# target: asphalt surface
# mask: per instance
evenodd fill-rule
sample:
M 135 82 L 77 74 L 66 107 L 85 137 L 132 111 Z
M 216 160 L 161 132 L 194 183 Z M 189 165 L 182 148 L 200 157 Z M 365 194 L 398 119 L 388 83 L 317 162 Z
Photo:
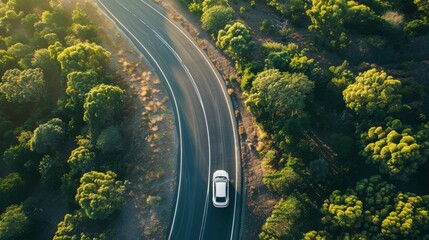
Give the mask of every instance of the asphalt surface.
M 178 161 L 178 187 L 176 195 L 176 203 L 172 210 L 173 216 L 169 230 L 168 239 L 238 239 L 241 213 L 241 169 L 238 137 L 235 120 L 231 102 L 222 79 L 212 64 L 186 31 L 168 18 L 166 12 L 157 4 L 149 0 L 98 0 L 99 5 L 136 46 L 156 72 L 169 91 L 172 107 L 175 111 L 177 130 L 179 138 Z M 218 209 L 213 206 L 212 201 L 211 181 L 212 173 L 219 169 L 226 170 L 230 176 L 230 203 L 227 209 Z

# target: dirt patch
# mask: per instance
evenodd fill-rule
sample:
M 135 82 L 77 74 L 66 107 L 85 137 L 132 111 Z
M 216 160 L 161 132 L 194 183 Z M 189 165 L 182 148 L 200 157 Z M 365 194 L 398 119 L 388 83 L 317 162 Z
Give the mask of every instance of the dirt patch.
M 239 79 L 233 62 L 227 58 L 222 52 L 217 49 L 211 37 L 201 30 L 199 20 L 196 16 L 192 15 L 174 0 L 169 0 L 165 1 L 156 1 L 166 9 L 171 18 L 175 20 L 189 32 L 200 46 L 205 51 L 222 75 L 227 81 L 225 83 L 229 90 L 231 97 L 234 106 L 239 129 L 241 147 L 242 159 L 244 189 L 243 206 L 242 225 L 240 233 L 240 239 L 256 239 L 265 220 L 270 216 L 274 206 L 279 200 L 270 193 L 262 181 L 263 171 L 261 164 L 259 155 L 255 149 L 258 141 L 258 128 L 254 123 L 254 121 L 244 104 L 242 93 L 239 82 L 235 81 L 228 81 L 231 79 Z
M 143 58 L 121 31 L 117 27 L 104 13 L 94 1 L 78 0 L 64 1 L 64 6 L 71 11 L 78 4 L 89 15 L 95 26 L 99 27 L 99 32 L 103 47 L 112 53 L 110 65 L 119 85 L 127 91 L 129 98 L 127 108 L 128 113 L 123 123 L 122 128 L 125 133 L 128 144 L 128 150 L 122 159 L 126 162 L 126 178 L 131 182 L 125 204 L 111 227 L 117 234 L 118 239 L 165 239 L 173 207 L 176 184 L 176 167 L 177 139 L 174 119 L 167 93 L 157 77 L 144 61 Z

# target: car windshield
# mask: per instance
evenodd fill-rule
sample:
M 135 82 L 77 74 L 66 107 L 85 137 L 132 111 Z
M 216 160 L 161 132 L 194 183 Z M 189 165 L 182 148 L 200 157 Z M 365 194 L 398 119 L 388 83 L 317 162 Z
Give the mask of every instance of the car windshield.
M 218 176 L 217 178 L 216 176 L 216 181 L 220 182 L 224 182 L 227 181 L 227 178 L 223 176 Z
M 222 202 L 226 202 L 226 197 L 216 197 L 216 202 L 220 202 L 218 203 Z

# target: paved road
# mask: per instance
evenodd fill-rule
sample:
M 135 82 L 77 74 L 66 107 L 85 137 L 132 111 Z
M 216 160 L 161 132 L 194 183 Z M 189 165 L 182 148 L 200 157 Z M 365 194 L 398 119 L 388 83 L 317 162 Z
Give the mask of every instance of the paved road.
M 219 74 L 207 57 L 198 47 L 186 31 L 167 18 L 167 14 L 161 7 L 150 0 L 97 0 L 108 16 L 113 19 L 149 62 L 170 92 L 170 97 L 176 116 L 177 130 L 179 137 L 179 147 L 178 186 L 173 218 L 170 226 L 168 239 L 192 240 L 197 239 L 238 239 L 241 211 L 241 167 L 236 126 L 231 103 L 222 80 Z M 211 174 L 218 169 L 224 169 L 229 172 L 231 180 L 230 191 L 230 206 L 225 209 L 218 209 L 213 207 L 211 199 Z

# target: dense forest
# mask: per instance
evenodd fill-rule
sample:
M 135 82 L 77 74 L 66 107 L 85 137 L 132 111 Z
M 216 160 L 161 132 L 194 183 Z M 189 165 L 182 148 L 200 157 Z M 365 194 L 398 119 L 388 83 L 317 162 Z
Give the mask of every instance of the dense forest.
M 429 155 L 428 89 L 429 69 L 429 0 L 283 0 L 251 1 L 203 0 L 181 0 L 182 4 L 201 19 L 201 27 L 208 32 L 216 45 L 235 64 L 238 74 L 230 77 L 240 84 L 245 103 L 260 130 L 258 149 L 264 171 L 263 182 L 280 200 L 261 229 L 258 239 L 429 239 L 429 165 L 427 159 Z M 263 19 L 258 18 L 258 11 L 268 10 L 271 17 Z
M 128 183 L 123 177 L 124 171 L 120 156 L 125 147 L 120 126 L 124 111 L 124 105 L 128 98 L 124 90 L 115 84 L 115 78 L 108 66 L 111 54 L 99 45 L 96 28 L 85 13 L 78 7 L 71 12 L 65 10 L 59 0 L 2 0 L 0 4 L 0 156 L 0 239 L 44 239 L 52 237 L 56 239 L 111 239 L 114 233 L 106 230 L 123 202 Z M 63 220 L 59 220 L 56 232 L 46 226 L 46 219 L 53 219 L 60 213 Z

